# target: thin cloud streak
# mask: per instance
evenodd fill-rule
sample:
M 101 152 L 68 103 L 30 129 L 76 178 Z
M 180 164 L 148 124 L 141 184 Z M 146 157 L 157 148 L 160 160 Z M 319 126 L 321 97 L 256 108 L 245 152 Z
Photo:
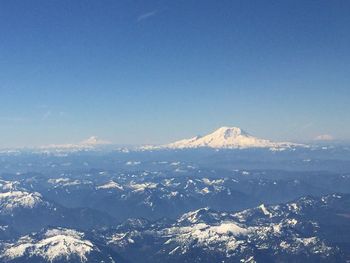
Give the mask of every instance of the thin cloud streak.
M 153 11 L 142 14 L 137 18 L 137 22 L 141 22 L 142 21 L 150 18 L 157 14 L 157 10 L 153 10 Z

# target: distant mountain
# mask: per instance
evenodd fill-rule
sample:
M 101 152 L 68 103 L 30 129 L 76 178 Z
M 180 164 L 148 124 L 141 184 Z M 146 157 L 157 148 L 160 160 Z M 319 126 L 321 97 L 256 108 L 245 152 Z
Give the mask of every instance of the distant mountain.
M 97 147 L 109 145 L 112 144 L 108 141 L 107 141 L 100 139 L 96 136 L 92 136 L 87 139 L 82 141 L 79 143 L 59 144 L 52 144 L 39 147 L 41 151 L 50 151 L 54 150 L 60 152 L 70 151 L 91 150 Z
M 234 149 L 257 148 L 267 148 L 280 150 L 282 149 L 295 147 L 304 145 L 294 143 L 286 142 L 273 142 L 269 140 L 265 139 L 258 138 L 251 135 L 245 131 L 239 128 L 235 127 L 222 127 L 211 133 L 204 136 L 197 136 L 189 139 L 185 139 L 181 140 L 168 144 L 160 146 L 154 148 L 176 149 L 195 148 L 205 147 L 212 148 L 218 148 Z
M 108 141 L 106 141 L 101 139 L 96 136 L 92 136 L 87 139 L 81 142 L 80 145 L 89 146 L 99 145 L 103 145 L 112 144 Z

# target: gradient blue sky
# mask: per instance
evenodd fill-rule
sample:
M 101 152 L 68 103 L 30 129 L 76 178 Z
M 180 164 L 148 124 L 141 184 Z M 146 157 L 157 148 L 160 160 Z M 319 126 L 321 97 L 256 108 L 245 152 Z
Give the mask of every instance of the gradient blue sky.
M 329 134 L 339 139 L 350 140 L 350 1 L 246 1 L 193 1 L 189 0 L 169 1 L 97 1 L 45 0 L 41 1 L 1 0 L 0 8 L 0 147 L 28 146 L 81 141 L 92 134 L 116 143 L 161 143 L 211 131 L 221 126 L 238 126 L 257 136 L 277 140 L 308 140 L 320 134 Z

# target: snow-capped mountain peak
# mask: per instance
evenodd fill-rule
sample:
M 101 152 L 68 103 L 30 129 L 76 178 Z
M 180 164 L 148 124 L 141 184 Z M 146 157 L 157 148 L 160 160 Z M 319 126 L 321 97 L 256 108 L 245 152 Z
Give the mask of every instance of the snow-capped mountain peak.
M 25 236 L 21 238 L 15 243 L 6 244 L 5 248 L 0 256 L 1 260 L 9 261 L 16 258 L 22 259 L 24 256 L 41 258 L 45 259 L 49 262 L 58 261 L 56 260 L 68 261 L 75 258 L 75 262 L 86 262 L 88 254 L 95 249 L 94 245 L 88 240 L 84 240 L 84 234 L 74 230 L 61 228 L 56 229 L 50 229 L 41 235 L 29 236 Z
M 198 136 L 188 139 L 181 140 L 176 142 L 161 146 L 161 148 L 177 149 L 206 147 L 213 148 L 226 148 L 231 149 L 254 148 L 287 148 L 302 145 L 286 142 L 273 142 L 269 140 L 265 139 L 258 138 L 251 135 L 245 131 L 237 127 L 222 127 L 207 135 L 203 136 Z
M 223 126 L 225 127 L 221 127 L 212 133 L 212 135 L 215 135 L 227 138 L 232 137 L 243 135 L 244 136 L 249 136 L 249 134 L 245 131 L 240 128 L 236 127 L 231 127 Z
M 99 142 L 99 140 L 97 136 L 92 136 L 82 142 L 82 144 L 98 144 Z
M 82 145 L 92 145 L 90 146 L 97 145 L 102 145 L 111 144 L 109 143 L 111 142 L 100 139 L 96 136 L 93 136 L 89 137 L 89 138 L 85 140 L 80 143 Z
M 18 209 L 30 209 L 44 203 L 44 202 L 40 193 L 35 192 L 31 193 L 24 191 L 17 190 L 13 191 L 11 190 L 9 191 L 0 193 L 0 214 L 5 214 L 13 212 L 13 210 Z
M 65 152 L 66 151 L 76 151 L 93 149 L 100 146 L 105 146 L 111 144 L 109 141 L 104 140 L 100 139 L 96 136 L 92 136 L 87 139 L 82 141 L 79 143 L 58 144 L 52 144 L 40 147 L 41 150 L 48 151 L 52 150 Z

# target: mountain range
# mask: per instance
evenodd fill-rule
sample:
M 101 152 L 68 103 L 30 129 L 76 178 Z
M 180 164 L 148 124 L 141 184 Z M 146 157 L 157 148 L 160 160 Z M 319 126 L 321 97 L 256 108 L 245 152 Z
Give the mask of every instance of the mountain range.
M 146 151 L 104 151 L 86 150 L 68 151 L 63 154 L 43 154 L 24 152 L 17 154 L 0 154 L 0 262 L 15 263 L 22 262 L 49 263 L 77 262 L 158 263 L 193 262 L 197 263 L 270 262 L 350 262 L 349 230 L 350 200 L 350 149 L 293 147 L 289 150 L 276 152 L 267 148 L 248 150 L 222 150 L 210 149 Z

